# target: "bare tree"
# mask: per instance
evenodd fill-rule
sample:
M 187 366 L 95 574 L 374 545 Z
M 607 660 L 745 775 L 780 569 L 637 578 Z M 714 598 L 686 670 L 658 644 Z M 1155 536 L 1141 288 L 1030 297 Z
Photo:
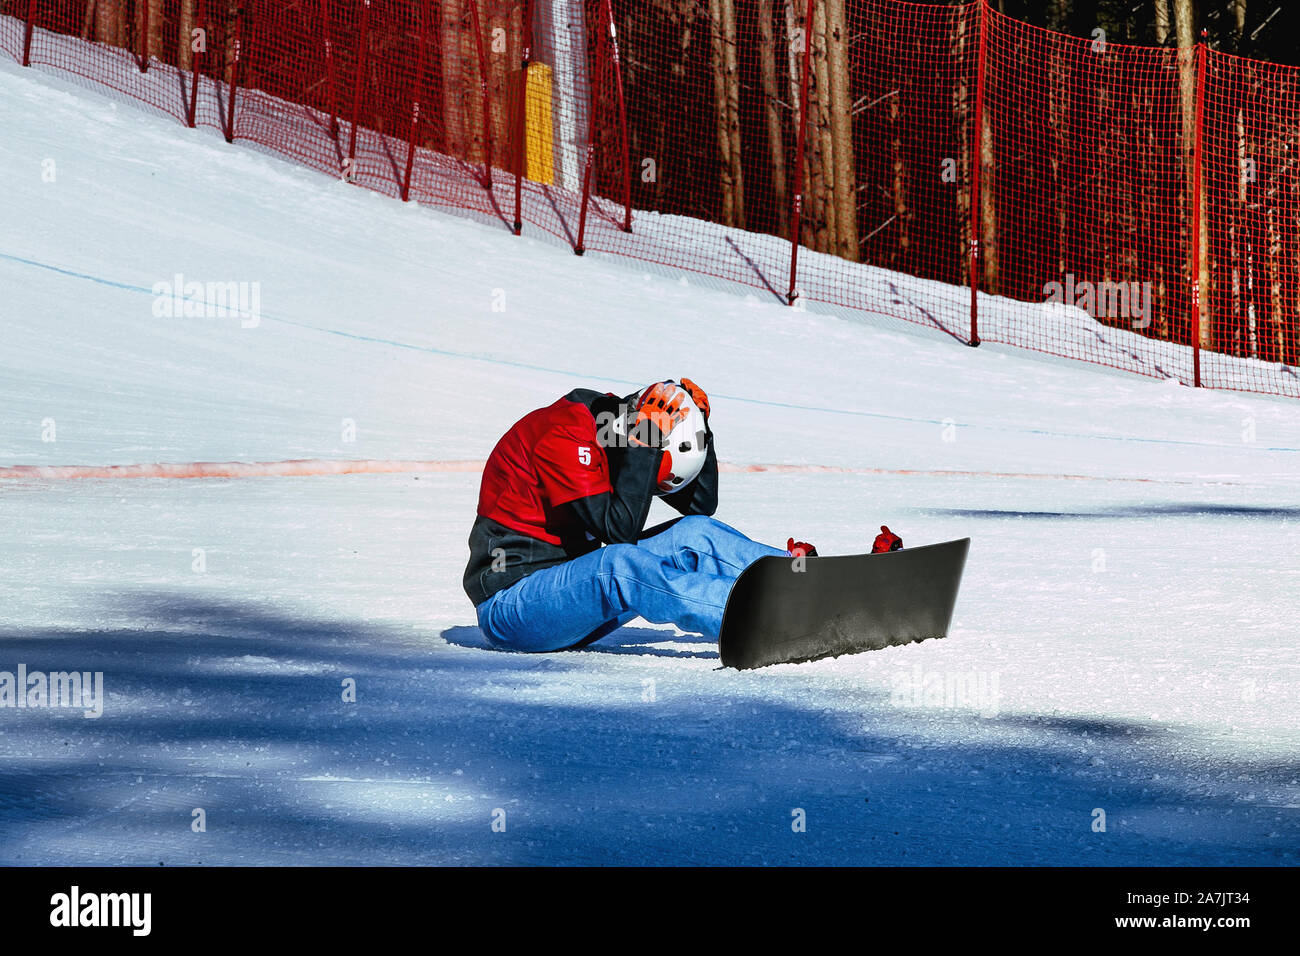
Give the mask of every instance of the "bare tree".
M 734 5 L 733 0 L 709 0 L 711 53 L 710 64 L 714 101 L 715 123 L 718 146 L 718 170 L 722 199 L 721 221 L 723 225 L 745 228 L 743 172 L 741 150 L 739 104 L 739 70 Z
M 991 294 L 1000 294 L 999 239 L 995 197 L 997 163 L 992 124 L 987 103 L 982 111 L 979 134 L 979 152 L 978 161 L 981 165 L 980 188 L 980 207 L 981 237 L 980 256 L 983 266 L 984 289 Z
M 97 0 L 86 0 L 83 16 L 82 27 L 80 35 L 82 40 L 91 40 L 95 27 Z
M 1169 0 L 1154 0 L 1154 15 L 1155 37 L 1157 44 L 1162 46 L 1167 45 L 1171 32 L 1171 24 Z
M 1054 31 L 1065 33 L 1069 31 L 1072 8 L 1072 0 L 1046 0 L 1045 7 L 1046 23 L 1048 28 Z
M 1229 12 L 1232 18 L 1233 40 L 1232 47 L 1234 52 L 1240 53 L 1245 33 L 1245 29 L 1247 6 L 1246 0 L 1229 0 Z
M 161 55 L 163 16 L 163 0 L 134 0 L 134 25 L 135 47 L 138 55 L 146 66 L 150 58 Z
M 773 196 L 779 224 L 778 231 L 782 236 L 789 236 L 785 215 L 789 207 L 786 167 L 786 156 L 779 84 L 777 77 L 777 63 L 778 49 L 776 45 L 773 0 L 758 0 L 758 15 L 760 72 L 763 91 L 764 119 L 770 159 Z
M 900 116 L 900 97 L 896 91 L 889 98 L 888 115 L 890 128 L 891 190 L 893 217 L 896 227 L 897 245 L 890 258 L 895 268 L 906 268 L 909 261 L 910 246 L 907 167 L 902 138 Z
M 958 261 L 962 262 L 966 282 L 972 281 L 968 270 L 969 259 L 968 250 L 972 236 L 970 228 L 972 199 L 970 182 L 972 171 L 969 128 L 971 124 L 970 91 L 966 76 L 958 69 L 952 92 L 951 106 L 956 134 L 957 149 L 956 190 L 956 209 L 958 218 L 960 246 Z M 949 49 L 952 60 L 959 64 L 965 62 L 968 43 L 968 15 L 964 11 L 954 17 L 952 34 Z
M 99 0 L 95 8 L 96 24 L 96 41 L 120 47 L 125 44 L 126 8 L 126 0 Z
M 1249 178 L 1247 160 L 1250 156 L 1244 110 L 1238 107 L 1234 114 L 1235 152 L 1237 167 L 1236 186 L 1229 223 L 1229 248 L 1232 328 L 1231 349 L 1235 354 L 1257 357 L 1257 346 L 1250 292 L 1253 286 L 1251 244 L 1247 224 L 1246 210 L 1249 192 Z
M 500 5 L 495 3 L 484 3 L 482 9 L 482 26 L 487 35 L 483 40 L 486 53 L 491 132 L 494 142 L 503 144 L 510 141 L 509 111 L 506 106 L 509 71 L 518 61 L 517 49 L 510 43 L 510 37 L 518 35 L 518 30 L 509 29 L 512 10 L 502 10 Z
M 811 48 L 813 24 L 806 16 L 809 6 L 806 0 L 785 0 L 787 35 L 789 39 L 788 69 L 792 103 L 796 122 L 802 125 L 806 139 L 802 160 L 802 181 L 794 187 L 803 195 L 802 216 L 806 224 L 801 231 L 803 244 L 818 250 L 825 233 L 819 234 L 820 225 L 823 221 L 821 179 L 817 163 L 820 152 L 820 142 L 815 125 L 816 117 L 813 105 L 815 76 L 811 61 L 807 65 L 809 80 L 809 88 L 806 100 L 801 89 L 805 61 L 810 59 L 804 51 Z M 805 16 L 801 19 L 796 10 L 796 5 Z
M 1058 276 L 1062 278 L 1067 271 L 1066 260 L 1069 218 L 1068 210 L 1073 185 L 1071 176 L 1065 168 L 1065 160 L 1068 153 L 1068 129 L 1071 100 L 1071 78 L 1068 59 L 1061 41 L 1053 39 L 1048 66 L 1048 115 L 1051 143 L 1049 160 L 1053 178 L 1053 203 L 1055 218 L 1055 235 L 1056 255 L 1054 261 Z
M 465 104 L 468 84 L 466 59 L 463 54 L 462 33 L 466 33 L 462 0 L 441 0 L 441 58 L 443 103 L 442 112 L 445 140 L 443 149 L 449 156 L 468 160 L 465 125 Z
M 464 131 L 466 143 L 466 160 L 472 163 L 486 162 L 489 150 L 488 136 L 492 135 L 485 124 L 484 104 L 482 92 L 484 79 L 480 57 L 480 43 L 485 43 L 485 38 L 476 34 L 474 17 L 470 5 L 475 0 L 460 0 L 461 15 L 459 25 L 460 54 L 459 62 L 461 74 L 460 79 L 461 108 L 464 115 Z M 485 26 L 480 18 L 478 24 L 481 29 Z M 485 169 L 485 174 L 490 177 L 491 171 Z
M 235 50 L 241 27 L 240 20 L 242 13 L 240 4 L 242 0 L 225 0 L 224 67 L 223 77 L 226 85 L 231 86 L 235 79 Z
M 193 56 L 192 43 L 196 20 L 195 0 L 181 0 L 177 42 L 177 63 L 180 68 L 187 71 L 193 69 Z
M 851 80 L 849 64 L 849 34 L 844 0 L 826 0 L 827 71 L 829 75 L 829 116 L 834 168 L 832 201 L 835 209 L 834 251 L 838 256 L 856 261 L 860 256 L 857 223 Z
M 1190 237 L 1189 269 L 1192 280 L 1196 283 L 1201 309 L 1199 344 L 1203 348 L 1210 347 L 1212 340 L 1212 324 L 1209 295 L 1210 283 L 1208 245 L 1208 229 L 1204 191 L 1200 188 L 1202 172 L 1196 165 L 1195 147 L 1197 134 L 1196 102 L 1197 96 L 1197 77 L 1195 12 L 1193 0 L 1174 0 L 1175 24 L 1179 50 L 1179 76 L 1183 162 L 1185 171 L 1185 209 L 1190 213 L 1195 198 L 1199 193 L 1199 234 Z M 1189 214 L 1184 219 L 1190 223 L 1193 217 Z
M 812 82 L 809 90 L 811 126 L 809 136 L 812 151 L 806 159 L 812 170 L 811 189 L 812 205 L 816 222 L 817 250 L 833 253 L 837 237 L 836 209 L 833 199 L 835 187 L 834 146 L 830 116 L 830 78 L 826 37 L 826 19 L 824 2 L 814 2 L 812 32 Z

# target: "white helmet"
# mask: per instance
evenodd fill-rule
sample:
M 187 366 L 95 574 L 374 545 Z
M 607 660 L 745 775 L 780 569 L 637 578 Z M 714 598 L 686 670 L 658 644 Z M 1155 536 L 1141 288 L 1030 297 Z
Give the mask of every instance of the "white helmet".
M 707 453 L 708 433 L 704 415 L 688 395 L 684 397 L 683 406 L 687 411 L 687 416 L 674 427 L 665 446 L 660 467 L 658 484 L 659 494 L 670 494 L 679 490 L 697 477 L 703 468 Z
M 687 415 L 674 427 L 665 443 L 658 476 L 658 494 L 664 495 L 676 492 L 694 480 L 702 470 L 707 455 L 708 431 L 704 415 L 686 392 L 682 389 L 682 406 Z M 650 386 L 646 386 L 628 399 L 629 419 L 634 418 L 641 397 Z M 625 435 L 630 422 L 625 419 L 615 422 L 614 431 L 618 434 Z M 676 385 L 680 384 L 668 379 L 667 384 Z

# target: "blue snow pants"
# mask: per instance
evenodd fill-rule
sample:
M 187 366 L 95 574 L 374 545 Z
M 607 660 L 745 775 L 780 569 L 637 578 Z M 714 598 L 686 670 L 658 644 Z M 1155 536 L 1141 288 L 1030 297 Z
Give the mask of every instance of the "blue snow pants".
M 610 544 L 564 563 L 537 571 L 495 594 L 476 608 L 480 629 L 491 645 L 500 649 L 533 652 L 556 651 L 592 642 L 638 616 L 654 623 L 667 623 L 717 639 L 728 594 L 738 574 L 757 559 L 767 555 L 788 556 L 787 551 L 757 543 L 733 528 L 710 517 L 694 515 L 680 518 L 634 543 Z

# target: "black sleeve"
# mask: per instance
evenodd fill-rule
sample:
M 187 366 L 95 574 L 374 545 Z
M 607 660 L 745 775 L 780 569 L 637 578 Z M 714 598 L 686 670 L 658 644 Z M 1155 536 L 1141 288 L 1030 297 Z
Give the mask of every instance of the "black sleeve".
M 640 535 L 656 491 L 661 449 L 632 446 L 627 448 L 614 482 L 613 491 L 588 496 L 571 501 L 570 505 L 587 530 L 603 543 L 635 543 Z
M 692 482 L 675 492 L 664 497 L 665 502 L 684 515 L 696 514 L 710 516 L 716 512 L 718 505 L 718 470 L 714 442 L 710 430 L 705 462 L 700 473 Z

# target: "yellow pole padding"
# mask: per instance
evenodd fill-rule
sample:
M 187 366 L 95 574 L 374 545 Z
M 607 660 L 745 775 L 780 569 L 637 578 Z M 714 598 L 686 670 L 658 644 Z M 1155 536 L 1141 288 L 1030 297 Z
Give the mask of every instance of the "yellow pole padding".
M 529 63 L 524 105 L 525 133 L 524 139 L 525 179 L 550 185 L 556 181 L 553 152 L 554 125 L 553 112 L 553 88 L 552 67 L 543 63 Z M 521 70 L 514 70 L 511 75 L 510 90 L 512 116 L 519 94 Z M 512 158 L 511 171 L 517 170 L 520 158 L 517 151 Z

